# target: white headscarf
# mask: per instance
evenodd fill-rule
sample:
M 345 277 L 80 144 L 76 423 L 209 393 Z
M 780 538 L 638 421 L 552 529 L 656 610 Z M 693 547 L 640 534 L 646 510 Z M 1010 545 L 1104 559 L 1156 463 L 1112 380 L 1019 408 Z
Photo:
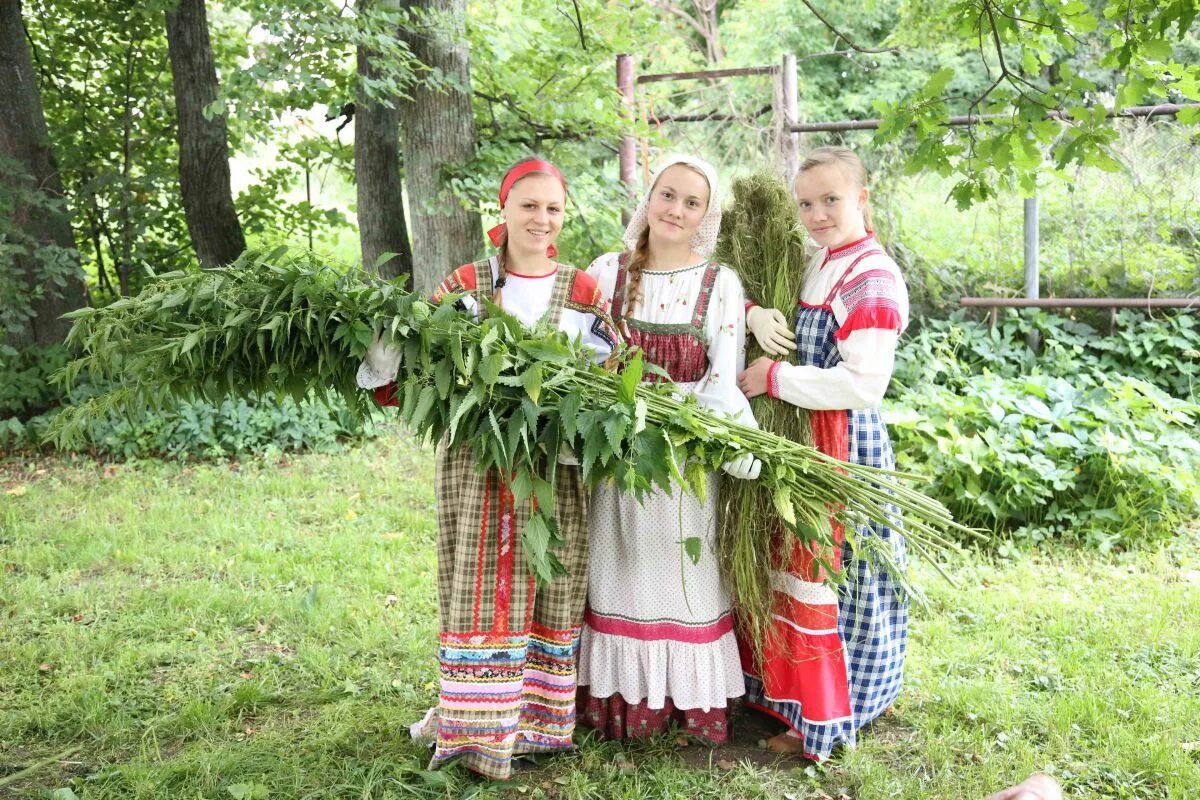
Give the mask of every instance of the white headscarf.
M 712 254 L 716 247 L 722 214 L 721 208 L 722 198 L 715 168 L 708 162 L 696 157 L 682 154 L 673 154 L 665 158 L 653 175 L 650 186 L 637 207 L 624 233 L 623 241 L 627 250 L 631 252 L 636 248 L 638 240 L 642 232 L 648 225 L 648 206 L 653 188 L 661 174 L 669 167 L 678 164 L 686 164 L 699 170 L 705 177 L 709 185 L 710 195 L 706 212 L 691 241 L 691 247 L 698 254 L 706 258 Z

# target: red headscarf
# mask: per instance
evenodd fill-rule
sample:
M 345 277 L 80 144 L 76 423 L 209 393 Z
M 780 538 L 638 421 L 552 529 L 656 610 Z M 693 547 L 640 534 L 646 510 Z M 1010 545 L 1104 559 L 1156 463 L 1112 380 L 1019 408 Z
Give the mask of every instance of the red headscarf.
M 499 199 L 501 210 L 505 207 L 506 201 L 513 185 L 518 181 L 531 173 L 547 173 L 558 179 L 566 191 L 565 180 L 558 168 L 548 161 L 537 159 L 530 159 L 519 163 L 509 169 L 503 178 L 499 194 Z M 500 247 L 506 236 L 507 227 L 504 222 L 488 230 L 489 238 L 495 246 Z M 546 256 L 552 258 L 558 254 L 557 248 L 552 242 L 547 248 Z

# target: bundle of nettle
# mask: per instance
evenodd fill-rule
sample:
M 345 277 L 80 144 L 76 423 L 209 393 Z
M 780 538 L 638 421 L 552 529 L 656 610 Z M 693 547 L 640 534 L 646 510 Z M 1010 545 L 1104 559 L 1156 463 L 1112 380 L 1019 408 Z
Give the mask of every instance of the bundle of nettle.
M 807 539 L 836 503 L 847 520 L 881 519 L 885 502 L 901 508 L 910 540 L 923 550 L 951 547 L 946 529 L 957 526 L 944 507 L 898 481 L 895 475 L 835 462 L 806 445 L 730 421 L 672 396 L 670 386 L 642 384 L 645 367 L 638 351 L 619 352 L 615 370 L 593 364 L 588 352 L 559 331 L 529 330 L 495 306 L 480 325 L 449 302 L 438 305 L 362 271 L 325 266 L 310 255 L 281 250 L 249 255 L 225 270 L 163 274 L 138 294 L 103 308 L 76 311 L 68 342 L 80 355 L 56 377 L 67 386 L 83 371 L 115 388 L 57 415 L 50 436 L 62 446 L 78 440 L 83 422 L 92 415 L 160 405 L 171 397 L 215 399 L 231 395 L 252 397 L 269 390 L 298 396 L 340 394 L 354 414 L 371 413 L 372 402 L 356 385 L 356 369 L 377 330 L 403 352 L 398 381 L 401 417 L 417 436 L 473 450 L 479 467 L 507 472 L 517 502 L 536 498 L 536 511 L 522 534 L 525 554 L 539 581 L 548 581 L 565 572 L 554 552 L 561 540 L 554 521 L 555 456 L 564 445 L 576 451 L 588 485 L 608 480 L 639 497 L 656 485 L 670 491 L 672 479 L 695 492 L 704 492 L 706 473 L 749 451 L 764 461 L 759 484 L 770 494 L 776 512 Z M 681 542 L 692 559 L 700 557 L 699 541 L 681 531 Z
M 715 257 L 738 273 L 748 298 L 767 308 L 779 309 L 788 319 L 793 319 L 807 260 L 806 237 L 794 200 L 781 180 L 770 171 L 762 171 L 734 181 L 732 205 L 724 213 Z M 725 481 L 720 482 L 718 555 L 723 578 L 735 596 L 740 622 L 750 641 L 763 645 L 772 616 L 773 589 L 762 576 L 782 567 L 782 556 L 790 550 L 778 537 L 782 514 L 768 488 L 752 481 Z M 752 411 L 760 428 L 795 442 L 813 444 L 808 410 L 761 395 L 751 400 Z M 832 530 L 828 513 L 823 517 L 799 516 L 791 524 L 811 541 L 831 540 Z M 748 335 L 747 364 L 765 354 L 752 335 Z M 881 555 L 886 562 L 891 556 L 890 552 Z

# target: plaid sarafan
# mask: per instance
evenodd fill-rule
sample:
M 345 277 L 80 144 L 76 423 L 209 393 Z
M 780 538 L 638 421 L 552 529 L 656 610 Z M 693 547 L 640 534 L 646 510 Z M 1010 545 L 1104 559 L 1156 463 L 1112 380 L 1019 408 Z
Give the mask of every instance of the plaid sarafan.
M 530 504 L 517 505 L 503 475 L 497 471 L 478 472 L 469 448 L 451 450 L 439 448 L 437 479 L 439 536 L 438 551 L 441 686 L 438 709 L 424 731 L 435 739 L 434 767 L 456 757 L 473 770 L 496 780 L 509 777 L 513 755 L 571 748 L 575 718 L 576 656 L 587 582 L 586 492 L 578 468 L 559 464 L 556 485 L 556 520 L 565 542 L 559 555 L 569 575 L 540 588 L 526 565 L 520 533 L 530 516 Z
M 813 668 L 808 664 L 796 664 L 797 675 L 772 681 L 772 676 L 747 673 L 747 700 L 783 720 L 804 740 L 804 754 L 821 761 L 829 756 L 838 745 L 854 746 L 857 730 L 882 714 L 895 700 L 901 690 L 908 624 L 908 601 L 894 577 L 867 559 L 855 558 L 850 548 L 844 548 L 842 562 L 845 579 L 838 587 L 836 633 L 843 649 L 844 671 L 828 669 L 821 687 L 806 686 L 806 693 L 819 701 L 808 706 L 827 705 L 832 697 L 848 695 L 849 714 L 814 713 L 795 693 L 789 693 L 786 686 L 812 680 L 802 672 Z M 839 415 L 845 428 L 845 459 L 851 463 L 894 469 L 894 457 L 887 431 L 878 409 L 819 413 Z M 832 368 L 842 360 L 837 345 L 838 323 L 830 306 L 800 305 L 796 321 L 797 363 L 824 369 Z M 897 509 L 890 506 L 885 511 L 894 524 L 886 526 L 873 523 L 859 527 L 856 535 L 861 543 L 870 536 L 888 543 L 899 564 L 905 564 L 905 545 Z
M 558 554 L 569 575 L 540 588 L 526 563 L 521 534 L 531 515 L 531 501 L 517 504 L 504 474 L 499 470 L 478 471 L 471 448 L 450 449 L 444 440 L 438 448 L 436 483 L 438 503 L 438 562 L 440 691 L 438 707 L 412 729 L 415 737 L 432 739 L 435 745 L 431 769 L 455 758 L 474 771 L 494 779 L 508 779 L 513 755 L 571 748 L 575 721 L 576 659 L 588 574 L 588 543 L 585 529 L 587 495 L 578 466 L 557 466 L 555 519 L 564 542 Z M 549 322 L 555 326 L 569 295 L 573 270 L 560 269 L 550 301 Z M 476 287 L 477 296 L 489 297 L 490 286 Z

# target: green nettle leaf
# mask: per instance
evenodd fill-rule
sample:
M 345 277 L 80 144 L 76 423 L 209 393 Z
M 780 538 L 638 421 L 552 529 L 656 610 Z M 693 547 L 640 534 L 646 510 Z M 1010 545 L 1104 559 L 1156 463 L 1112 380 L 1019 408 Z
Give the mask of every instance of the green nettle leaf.
M 582 394 L 578 391 L 573 391 L 563 396 L 559 405 L 559 415 L 563 431 L 568 441 L 573 441 L 576 435 L 579 414 L 582 403 Z
M 698 565 L 701 557 L 702 547 L 702 541 L 700 537 L 687 537 L 682 542 L 686 554 L 693 565 Z
M 525 389 L 531 400 L 535 403 L 539 401 L 542 385 L 542 368 L 540 364 L 534 363 L 520 375 L 521 384 Z
M 535 475 L 533 478 L 533 490 L 540 511 L 549 517 L 553 517 L 555 509 L 555 491 L 553 483 Z
M 532 496 L 534 487 L 534 477 L 532 473 L 529 469 L 522 467 L 518 467 L 509 483 L 509 487 L 514 497 L 514 501 L 517 505 L 521 505 Z
M 642 353 L 638 350 L 625 367 L 621 376 L 619 398 L 623 403 L 634 403 L 636 390 L 642 379 L 643 373 L 643 362 Z
M 412 429 L 420 430 L 422 427 L 430 411 L 437 396 L 437 391 L 432 386 L 426 386 L 421 391 L 412 416 L 408 418 L 407 422 Z
M 629 420 L 622 412 L 614 412 L 607 415 L 602 425 L 604 432 L 613 448 L 619 447 L 620 443 L 624 439 L 625 433 L 629 426 Z
M 501 373 L 507 365 L 508 360 L 503 354 L 492 354 L 483 357 L 480 362 L 477 371 L 480 378 L 484 384 L 490 386 L 496 383 Z
M 566 573 L 561 564 L 551 551 L 551 547 L 560 540 L 554 520 L 541 513 L 532 513 L 522 532 L 522 543 L 524 551 L 530 565 L 539 581 L 547 583 Z

